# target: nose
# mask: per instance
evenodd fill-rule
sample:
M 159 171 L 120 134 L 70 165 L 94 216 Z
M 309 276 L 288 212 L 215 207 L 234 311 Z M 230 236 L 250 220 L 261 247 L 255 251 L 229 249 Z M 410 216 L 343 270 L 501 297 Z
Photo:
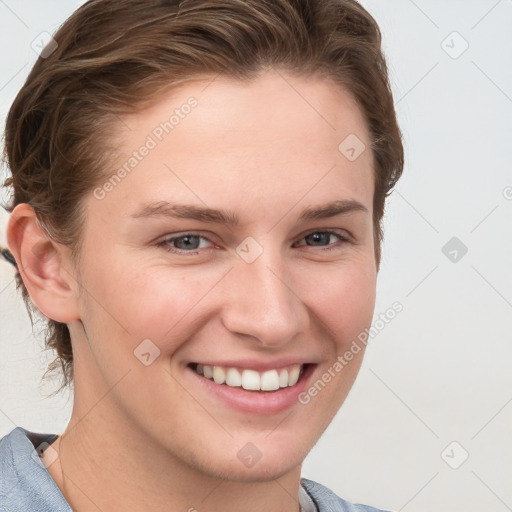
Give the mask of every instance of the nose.
M 292 341 L 299 333 L 303 333 L 308 327 L 309 317 L 307 308 L 294 286 L 290 271 L 286 267 L 279 254 L 271 254 L 271 250 L 265 250 L 261 256 L 251 263 L 247 263 L 241 259 L 235 262 L 235 266 L 229 274 L 227 283 L 223 291 L 224 295 L 224 304 L 222 310 L 222 320 L 224 327 L 233 333 L 250 337 L 261 345 L 269 347 L 281 347 Z

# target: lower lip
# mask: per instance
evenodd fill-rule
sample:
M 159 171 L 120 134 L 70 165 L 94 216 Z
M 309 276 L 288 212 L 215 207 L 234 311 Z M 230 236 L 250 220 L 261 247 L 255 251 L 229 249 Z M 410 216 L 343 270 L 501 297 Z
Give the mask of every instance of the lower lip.
M 249 391 L 239 387 L 232 387 L 225 384 L 217 384 L 212 380 L 206 378 L 200 375 L 191 368 L 186 368 L 195 378 L 199 385 L 208 393 L 219 399 L 230 407 L 241 412 L 259 415 L 272 415 L 283 411 L 298 403 L 298 397 L 307 387 L 308 382 L 314 370 L 316 365 L 310 364 L 306 368 L 302 376 L 295 385 L 274 391 Z

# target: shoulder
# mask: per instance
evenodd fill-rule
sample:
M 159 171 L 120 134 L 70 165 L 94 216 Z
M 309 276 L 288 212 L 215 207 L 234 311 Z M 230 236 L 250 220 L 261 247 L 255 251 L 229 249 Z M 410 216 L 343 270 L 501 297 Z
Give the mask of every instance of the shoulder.
M 304 488 L 315 503 L 318 509 L 318 512 L 386 512 L 384 511 L 370 506 L 359 504 L 353 504 L 348 502 L 341 498 L 330 489 L 316 482 L 303 478 L 301 480 L 302 487 Z
M 0 482 L 0 512 L 18 512 L 22 510 L 28 512 L 34 511 L 41 512 L 70 512 L 71 510 L 57 486 L 41 461 L 36 450 L 41 447 L 45 447 L 55 440 L 56 434 L 40 434 L 28 431 L 21 427 L 17 427 L 0 439 L 0 471 L 2 475 Z

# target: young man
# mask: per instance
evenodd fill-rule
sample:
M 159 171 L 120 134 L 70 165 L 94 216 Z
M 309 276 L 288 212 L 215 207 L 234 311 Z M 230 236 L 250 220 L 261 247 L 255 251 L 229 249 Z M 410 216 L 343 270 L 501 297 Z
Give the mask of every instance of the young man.
M 372 321 L 385 198 L 402 172 L 403 154 L 376 23 L 358 3 L 348 0 L 211 1 L 163 2 L 140 0 L 94 0 L 81 7 L 55 35 L 14 102 L 6 123 L 6 151 L 13 177 L 5 184 L 14 188 L 7 237 L 25 299 L 49 320 L 48 346 L 55 347 L 66 381 L 74 387 L 73 415 L 64 433 L 45 437 L 17 427 L 0 442 L 3 510 L 244 511 L 377 510 L 360 505 L 351 505 L 317 483 L 301 478 L 301 464 L 346 398 L 362 363 L 363 345 L 345 365 L 338 360 Z

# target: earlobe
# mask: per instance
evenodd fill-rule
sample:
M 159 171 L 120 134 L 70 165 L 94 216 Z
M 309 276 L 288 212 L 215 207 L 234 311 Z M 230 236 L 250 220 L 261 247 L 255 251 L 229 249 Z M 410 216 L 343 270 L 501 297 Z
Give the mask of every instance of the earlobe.
M 20 274 L 34 304 L 43 315 L 58 322 L 65 323 L 71 322 L 79 319 L 77 303 L 77 296 L 78 284 L 73 276 L 71 264 L 61 245 L 52 240 L 40 224 L 32 207 L 25 202 L 16 206 L 10 216 L 7 228 L 7 241 L 9 249 L 16 261 Z

